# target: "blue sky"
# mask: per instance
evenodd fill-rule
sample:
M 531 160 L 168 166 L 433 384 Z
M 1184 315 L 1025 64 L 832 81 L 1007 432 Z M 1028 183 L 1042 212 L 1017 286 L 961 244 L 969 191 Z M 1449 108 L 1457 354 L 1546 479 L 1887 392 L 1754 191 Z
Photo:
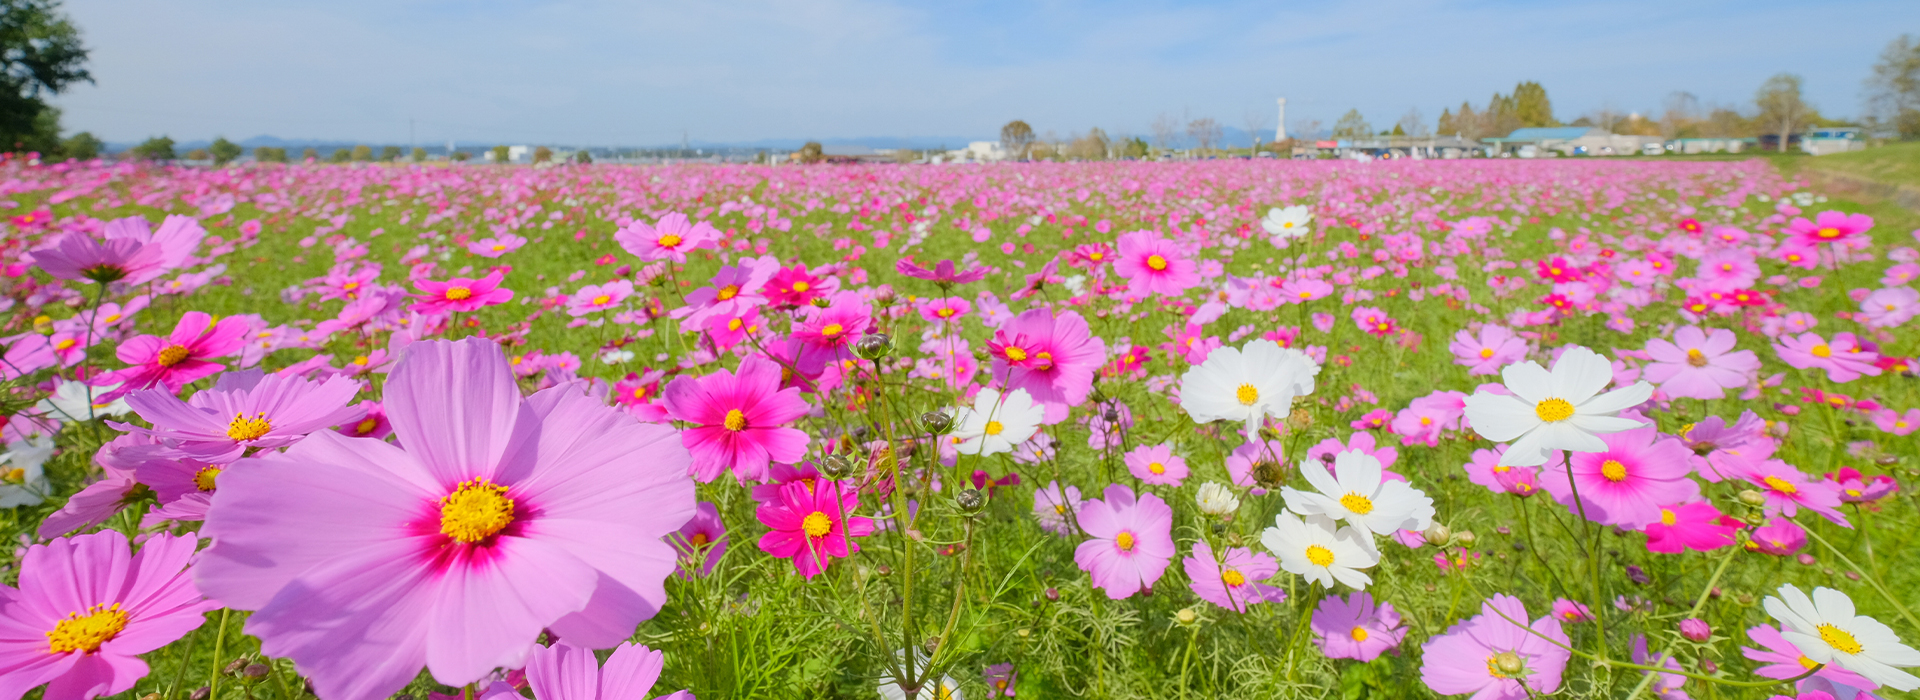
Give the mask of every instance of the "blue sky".
M 1902 32 L 1920 34 L 1920 4 L 1912 0 L 1697 2 L 1662 0 L 1286 2 L 759 0 L 716 2 L 336 0 L 324 3 L 239 0 L 69 0 L 67 10 L 82 29 L 96 82 L 58 97 L 68 131 L 89 130 L 112 142 L 165 134 L 181 141 L 261 135 L 406 144 L 412 118 L 417 141 L 640 145 L 678 142 L 683 131 L 696 141 L 731 142 L 770 138 L 989 137 L 1012 117 L 1063 136 L 1097 126 L 1112 134 L 1148 135 L 1155 116 L 1211 117 L 1229 126 L 1273 125 L 1274 97 L 1289 98 L 1289 127 L 1313 118 L 1329 125 L 1351 107 L 1383 127 L 1415 108 L 1431 123 L 1443 109 L 1533 80 L 1544 83 L 1563 121 L 1599 108 L 1656 113 L 1669 93 L 1686 89 L 1706 105 L 1746 106 L 1760 82 L 1782 70 L 1805 76 L 1809 99 L 1830 116 L 1859 114 L 1863 82 L 1882 47 Z

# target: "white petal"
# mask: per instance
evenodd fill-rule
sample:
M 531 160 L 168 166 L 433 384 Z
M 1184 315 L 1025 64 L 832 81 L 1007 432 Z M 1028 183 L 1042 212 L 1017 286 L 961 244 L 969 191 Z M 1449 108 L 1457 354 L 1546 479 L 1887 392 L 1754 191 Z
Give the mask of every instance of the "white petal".
M 1477 393 L 1464 399 L 1464 412 L 1476 433 L 1487 439 L 1498 442 L 1510 441 L 1542 424 L 1532 404 L 1525 403 L 1519 398 L 1495 394 Z
M 1564 350 L 1552 367 L 1552 395 L 1574 404 L 1582 403 L 1600 392 L 1612 381 L 1612 367 L 1610 361 L 1585 347 L 1573 346 Z
M 1503 383 L 1519 400 L 1530 406 L 1551 397 L 1554 386 L 1553 374 L 1533 361 L 1528 361 L 1506 366 L 1502 371 Z
M 1654 386 L 1642 380 L 1630 386 L 1615 390 L 1583 402 L 1576 401 L 1576 412 L 1583 414 L 1612 414 L 1644 403 L 1651 397 Z

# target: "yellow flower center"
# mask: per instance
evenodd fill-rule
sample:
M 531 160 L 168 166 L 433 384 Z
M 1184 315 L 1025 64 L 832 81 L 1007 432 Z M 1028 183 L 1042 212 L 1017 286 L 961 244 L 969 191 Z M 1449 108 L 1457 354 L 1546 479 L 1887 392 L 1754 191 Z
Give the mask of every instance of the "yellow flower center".
M 1116 535 L 1115 540 L 1116 545 L 1123 551 L 1130 551 L 1134 548 L 1136 541 L 1135 537 L 1131 532 L 1123 531 Z
M 458 301 L 467 299 L 472 296 L 472 292 L 470 288 L 464 287 L 451 287 L 445 290 L 445 298 L 449 300 Z
M 954 313 L 954 309 L 950 308 L 941 308 L 935 313 L 942 318 L 948 318 L 952 317 Z
M 839 324 L 830 324 L 821 329 L 820 333 L 824 337 L 829 338 L 833 338 L 845 331 L 844 327 Z
M 459 484 L 453 493 L 441 499 L 441 532 L 456 541 L 469 544 L 480 542 L 498 533 L 514 520 L 514 501 L 506 496 L 507 488 L 483 478 L 477 478 Z
M 791 287 L 791 290 L 796 293 L 800 293 L 808 291 L 810 288 L 810 284 L 804 281 L 795 281 Z
M 24 483 L 25 479 L 25 469 L 16 467 L 0 472 L 0 481 L 17 484 Z
M 1153 462 L 1148 465 L 1148 470 L 1152 473 L 1156 475 L 1164 474 L 1166 469 L 1164 464 L 1160 462 Z
M 103 323 L 111 324 L 116 323 L 122 318 L 122 314 L 112 314 L 103 319 Z
M 832 530 L 832 520 L 825 512 L 816 511 L 806 515 L 802 522 L 802 528 L 809 538 L 817 538 L 826 536 Z
M 1627 471 L 1625 465 L 1617 460 L 1609 459 L 1603 462 L 1601 466 L 1601 473 L 1607 480 L 1617 483 L 1626 479 L 1627 475 Z
M 687 539 L 693 548 L 698 548 L 703 547 L 711 540 L 706 533 L 695 533 Z
M 1677 522 L 1677 516 L 1672 510 L 1662 509 L 1660 521 L 1663 525 L 1672 526 Z
M 492 252 L 501 252 L 506 250 L 506 246 L 502 244 L 496 244 L 491 247 Z
M 356 365 L 364 366 L 370 363 L 370 357 L 363 355 L 355 357 L 352 363 Z
M 1331 550 L 1321 545 L 1315 544 L 1307 547 L 1305 554 L 1309 561 L 1315 566 L 1326 567 L 1331 565 L 1334 560 L 1334 555 Z
M 1349 635 L 1352 640 L 1357 642 L 1361 642 L 1365 641 L 1369 638 L 1370 634 L 1365 628 L 1356 626 L 1350 631 Z
M 1056 514 L 1063 515 L 1067 513 L 1067 507 L 1063 504 L 1055 504 L 1054 507 Z
M 592 298 L 592 304 L 597 306 L 600 305 L 605 305 L 611 302 L 611 296 L 606 294 L 602 294 Z
M 1339 499 L 1340 504 L 1349 511 L 1358 515 L 1367 515 L 1376 507 L 1371 499 L 1357 492 L 1350 492 Z
M 1823 642 L 1837 650 L 1850 655 L 1858 655 L 1863 650 L 1862 646 L 1852 634 L 1831 624 L 1821 624 L 1816 627 Z
M 1810 350 L 1810 354 L 1822 358 L 1827 358 L 1831 356 L 1832 352 L 1831 348 L 1825 344 L 1820 344 L 1815 346 Z
M 174 344 L 162 349 L 158 354 L 157 363 L 163 367 L 171 367 L 179 364 L 189 359 L 191 355 L 191 351 L 183 345 Z
M 673 234 L 662 234 L 656 241 L 658 246 L 668 248 L 672 248 L 680 244 L 683 240 L 681 236 Z
M 746 418 L 741 410 L 737 409 L 730 409 L 725 415 L 723 421 L 723 425 L 727 430 L 737 432 L 745 429 L 747 424 Z
M 738 331 L 744 325 L 742 319 L 738 318 L 734 318 L 729 320 L 727 327 L 729 331 Z
M 984 433 L 988 435 L 998 435 L 1002 433 L 1004 429 L 1004 425 L 998 421 L 988 421 L 984 428 Z
M 255 417 L 249 419 L 243 414 L 237 414 L 230 422 L 227 433 L 230 438 L 236 441 L 243 442 L 257 439 L 263 436 L 271 430 L 272 426 L 264 417 L 264 413 L 256 413 Z
M 1026 360 L 1029 355 L 1025 350 L 1017 346 L 1007 346 L 1004 350 L 1007 359 L 1014 362 L 1018 362 Z
M 1490 348 L 1484 348 L 1479 351 L 1479 355 L 1481 359 L 1490 359 L 1494 354 L 1494 350 Z
M 93 605 L 84 615 L 78 612 L 72 613 L 65 619 L 58 621 L 54 629 L 46 633 L 51 653 L 58 654 L 71 652 L 94 653 L 105 643 L 124 630 L 129 620 L 129 614 L 120 609 L 119 602 L 108 605 Z
M 1259 392 L 1257 388 L 1249 384 L 1242 384 L 1237 388 L 1235 393 L 1237 401 L 1242 405 L 1249 406 L 1253 405 L 1259 398 Z
M 62 351 L 67 350 L 78 344 L 78 341 L 70 338 L 66 338 L 59 341 L 54 345 L 55 349 Z
M 1524 663 L 1517 653 L 1510 651 L 1503 651 L 1487 658 L 1487 670 L 1492 677 L 1505 679 L 1515 677 L 1524 670 Z
M 716 298 L 721 301 L 727 301 L 737 296 L 740 290 L 737 285 L 727 285 L 719 290 L 716 295 Z
M 1536 415 L 1542 421 L 1551 423 L 1566 420 L 1574 415 L 1575 409 L 1571 403 L 1561 398 L 1549 398 L 1537 403 L 1536 408 Z
M 1244 575 L 1239 571 L 1232 569 L 1225 569 L 1221 576 L 1223 583 L 1232 587 L 1237 587 L 1245 584 L 1246 580 Z
M 1794 484 L 1778 477 L 1769 475 L 1763 479 L 1764 484 L 1774 490 L 1789 495 L 1797 494 L 1797 489 Z
M 1826 239 L 1833 239 L 1839 237 L 1840 233 L 1838 229 L 1833 227 L 1824 227 L 1817 230 L 1816 234 L 1819 238 Z
M 215 490 L 217 478 L 222 471 L 222 467 L 216 466 L 206 466 L 197 471 L 193 478 L 195 486 L 200 492 L 211 492 Z
M 1708 365 L 1708 360 L 1699 349 L 1695 348 L 1687 350 L 1687 364 L 1693 367 L 1704 367 Z
M 357 423 L 355 429 L 357 434 L 364 435 L 371 433 L 378 427 L 378 420 L 374 418 L 370 417 Z
M 1163 257 L 1159 255 L 1152 255 L 1147 258 L 1146 263 L 1148 267 L 1156 271 L 1163 271 L 1167 269 L 1168 265 L 1168 261 Z

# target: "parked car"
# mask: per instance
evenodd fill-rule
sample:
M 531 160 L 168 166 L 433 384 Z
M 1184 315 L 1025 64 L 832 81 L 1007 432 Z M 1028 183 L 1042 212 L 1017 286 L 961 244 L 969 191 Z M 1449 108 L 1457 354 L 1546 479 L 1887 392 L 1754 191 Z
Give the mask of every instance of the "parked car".
M 1649 143 L 1642 146 L 1642 154 L 1650 156 L 1662 155 L 1667 152 L 1663 145 L 1656 143 Z

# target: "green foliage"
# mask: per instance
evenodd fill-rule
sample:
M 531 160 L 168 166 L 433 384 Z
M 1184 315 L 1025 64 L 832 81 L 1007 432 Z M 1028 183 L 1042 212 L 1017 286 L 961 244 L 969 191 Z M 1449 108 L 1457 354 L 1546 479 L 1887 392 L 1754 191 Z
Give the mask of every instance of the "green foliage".
M 493 162 L 503 164 L 508 162 L 510 151 L 509 147 L 504 145 L 500 145 L 491 149 L 492 159 Z
M 799 161 L 803 163 L 817 163 L 824 160 L 823 147 L 819 142 L 809 141 L 803 145 L 799 152 Z
M 1151 152 L 1150 146 L 1144 138 L 1140 137 L 1135 137 L 1126 142 L 1123 155 L 1128 158 L 1140 159 L 1148 157 Z
M 449 157 L 452 161 L 459 162 L 464 162 L 471 159 L 471 153 L 464 151 L 454 151 Z
M 262 146 L 254 148 L 254 157 L 257 162 L 266 163 L 274 163 L 272 162 L 284 163 L 288 161 L 288 154 L 284 148 Z
M 0 149 L 50 151 L 57 147 L 58 127 L 49 129 L 44 117 L 51 109 L 43 100 L 46 95 L 57 94 L 75 82 L 92 82 L 91 75 L 83 68 L 88 52 L 81 44 L 78 29 L 62 14 L 59 0 L 10 0 L 0 4 Z
M 351 162 L 354 154 L 351 149 L 343 148 L 335 148 L 329 155 L 328 162 L 337 163 L 344 163 Z
M 1016 119 L 1003 126 L 1000 133 L 1000 141 L 1009 158 L 1027 158 L 1029 148 L 1034 142 L 1036 137 L 1032 128 L 1025 121 Z
M 1528 81 L 1518 84 L 1509 102 L 1504 103 L 1523 127 L 1550 127 L 1561 125 L 1553 116 L 1551 103 L 1543 86 L 1536 82 Z
M 208 150 L 213 160 L 216 165 L 223 165 L 240 157 L 244 152 L 242 147 L 220 136 L 210 146 Z
M 1903 35 L 1890 42 L 1873 68 L 1873 73 L 1867 81 L 1869 114 L 1867 122 L 1881 133 L 1903 139 L 1920 139 L 1920 41 L 1909 35 Z
M 402 156 L 402 149 L 397 146 L 383 146 L 378 159 L 383 162 L 394 162 L 399 160 Z
M 583 148 L 573 154 L 573 159 L 576 163 L 583 164 L 590 164 L 594 161 L 588 150 Z M 760 156 L 756 154 L 756 159 Z
M 1332 135 L 1336 139 L 1364 139 L 1374 134 L 1372 128 L 1357 109 L 1351 109 L 1334 124 Z
M 552 161 L 553 156 L 553 152 L 549 147 L 543 146 L 539 146 L 533 150 L 532 161 L 535 163 L 547 163 Z
M 150 138 L 132 149 L 135 156 L 144 160 L 155 161 L 164 161 L 176 159 L 174 148 L 175 143 L 170 137 L 164 136 Z
M 363 144 L 353 147 L 351 154 L 352 160 L 356 162 L 369 162 L 373 161 L 373 152 L 370 146 Z
M 414 147 L 411 152 L 410 157 L 410 161 L 417 163 L 424 162 L 427 160 L 428 154 L 424 148 Z
M 67 157 L 82 160 L 89 160 L 99 157 L 106 144 L 89 132 L 82 131 L 66 139 L 61 142 L 60 153 Z

